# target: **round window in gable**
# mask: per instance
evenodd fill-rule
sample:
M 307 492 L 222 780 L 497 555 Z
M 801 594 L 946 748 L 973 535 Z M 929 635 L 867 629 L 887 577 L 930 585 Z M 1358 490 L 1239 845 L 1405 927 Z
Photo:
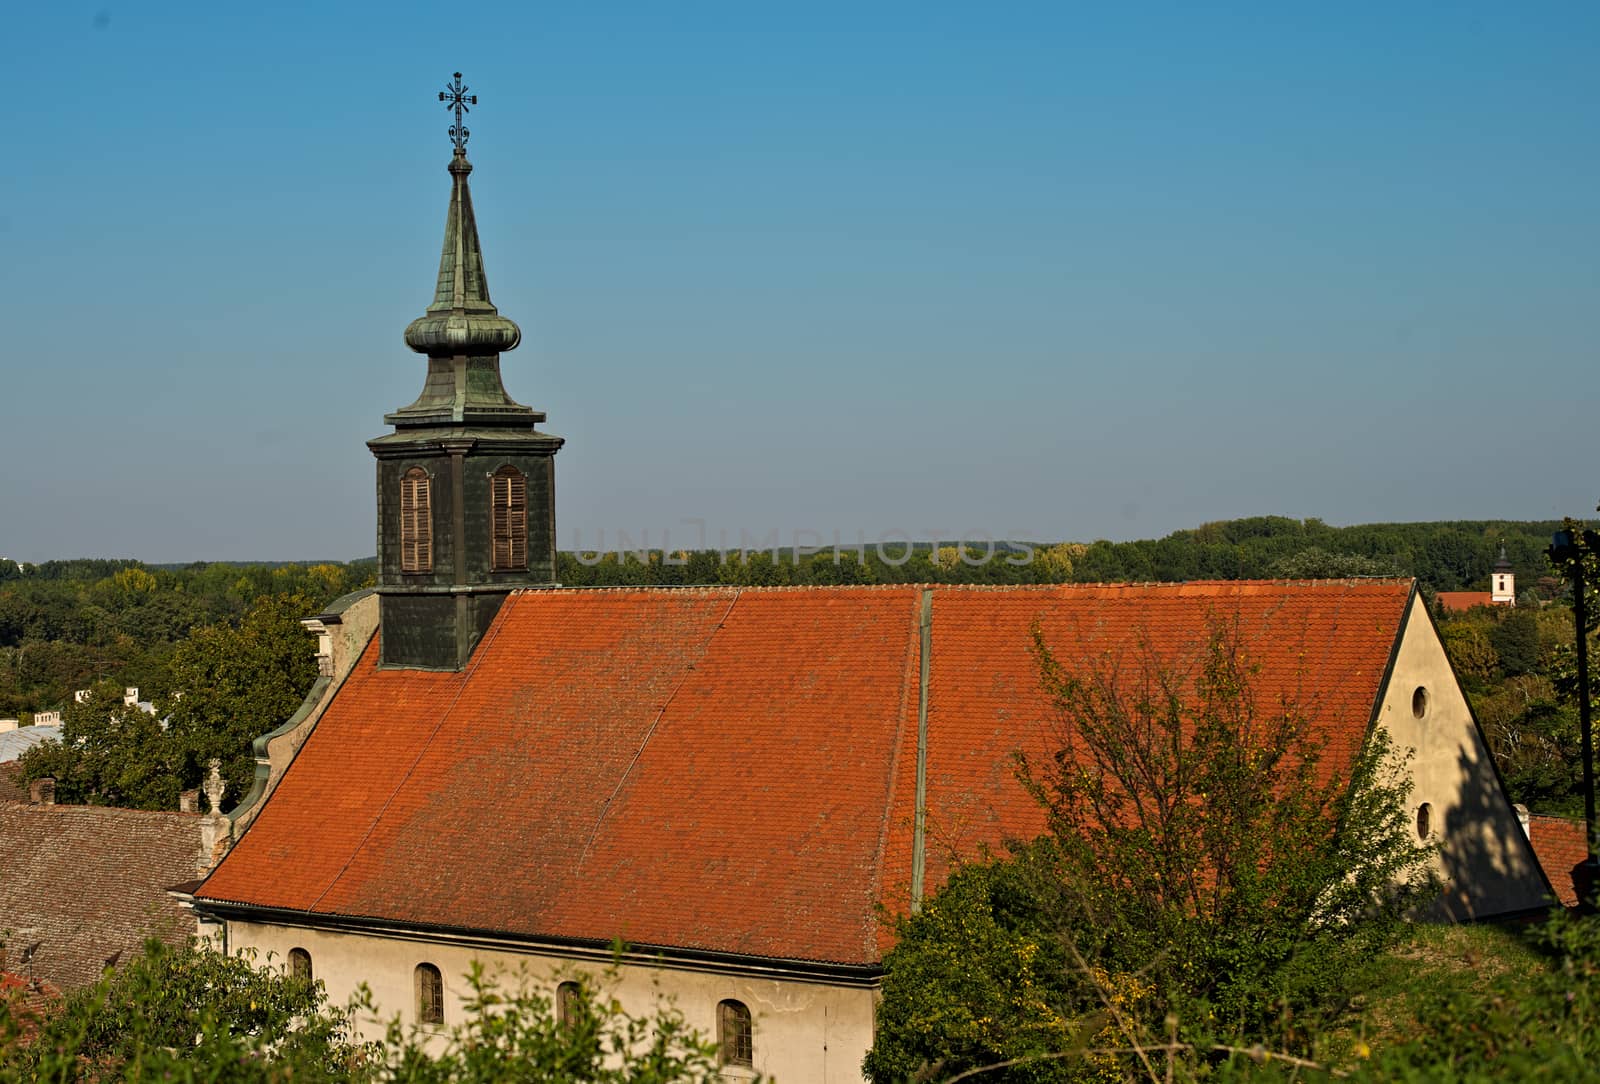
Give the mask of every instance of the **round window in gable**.
M 1419 685 L 1414 691 L 1411 704 L 1414 717 L 1420 719 L 1425 716 L 1428 706 L 1429 695 L 1426 687 Z
M 1419 839 L 1427 840 L 1431 833 L 1431 804 L 1423 803 L 1417 808 L 1416 817 L 1416 829 Z

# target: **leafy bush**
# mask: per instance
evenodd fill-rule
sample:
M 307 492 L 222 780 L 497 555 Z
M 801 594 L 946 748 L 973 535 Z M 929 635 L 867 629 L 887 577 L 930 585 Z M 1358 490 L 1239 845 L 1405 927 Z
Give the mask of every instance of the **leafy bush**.
M 1120 1071 L 1096 1050 L 1134 1047 L 1164 1033 L 1166 1015 L 1175 1014 L 1192 1044 L 1219 1034 L 1260 1036 L 1289 1049 L 1308 1049 L 1316 1026 L 1343 1017 L 1365 963 L 1401 937 L 1404 916 L 1428 891 L 1427 852 L 1416 844 L 1405 818 L 1408 783 L 1385 739 L 1374 735 L 1349 765 L 1328 764 L 1302 713 L 1291 703 L 1265 704 L 1251 690 L 1252 672 L 1233 626 L 1218 622 L 1198 659 L 1185 666 L 1145 649 L 1132 665 L 1066 670 L 1036 632 L 1035 650 L 1044 687 L 1060 716 L 1060 750 L 1046 763 L 1019 760 L 1019 778 L 1048 814 L 1047 835 L 959 871 L 917 914 L 898 921 L 898 943 L 888 956 L 877 1037 L 864 1069 L 878 1083 L 1023 1059 L 991 1079 L 1026 1081 L 1068 1080 Z M 1085 1057 L 1062 1057 L 1076 1045 Z

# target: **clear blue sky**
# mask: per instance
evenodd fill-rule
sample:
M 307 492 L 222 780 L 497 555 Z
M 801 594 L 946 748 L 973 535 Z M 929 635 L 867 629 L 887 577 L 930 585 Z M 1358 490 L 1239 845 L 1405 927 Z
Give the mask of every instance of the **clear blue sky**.
M 1600 491 L 1595 434 L 1600 372 L 1600 5 L 1586 3 L 1158 4 L 790 3 L 233 5 L 70 1 L 9 7 L 0 52 L 7 76 L 7 166 L 0 176 L 0 295 L 6 299 L 0 432 L 0 554 L 26 560 L 85 555 L 171 560 L 349 558 L 374 551 L 372 461 L 362 443 L 419 390 L 424 366 L 399 336 L 430 299 L 448 187 L 448 117 L 435 95 L 456 68 L 483 100 L 470 117 L 475 198 L 494 300 L 524 328 L 524 346 L 504 358 L 507 387 L 569 441 L 557 460 L 561 546 L 644 530 L 692 545 L 695 518 L 717 533 L 932 531 L 1074 539 L 1147 537 L 1239 514 L 1319 516 L 1332 522 L 1591 515 Z

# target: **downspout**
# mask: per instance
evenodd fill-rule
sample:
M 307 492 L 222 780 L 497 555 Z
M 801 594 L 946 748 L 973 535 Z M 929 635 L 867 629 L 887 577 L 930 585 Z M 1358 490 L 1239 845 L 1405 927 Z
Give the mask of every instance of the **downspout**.
M 933 592 L 931 588 L 924 588 L 921 593 L 920 614 L 920 665 L 918 707 L 916 765 L 911 882 L 911 913 L 919 913 L 924 893 L 925 869 L 925 839 L 927 794 L 926 785 L 929 689 Z

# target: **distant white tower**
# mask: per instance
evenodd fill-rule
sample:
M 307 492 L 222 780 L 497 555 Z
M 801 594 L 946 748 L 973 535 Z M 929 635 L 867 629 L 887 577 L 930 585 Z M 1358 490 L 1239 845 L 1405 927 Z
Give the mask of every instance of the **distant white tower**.
M 1502 543 L 1499 557 L 1493 567 L 1491 597 L 1491 604 L 1515 606 L 1514 573 Z

